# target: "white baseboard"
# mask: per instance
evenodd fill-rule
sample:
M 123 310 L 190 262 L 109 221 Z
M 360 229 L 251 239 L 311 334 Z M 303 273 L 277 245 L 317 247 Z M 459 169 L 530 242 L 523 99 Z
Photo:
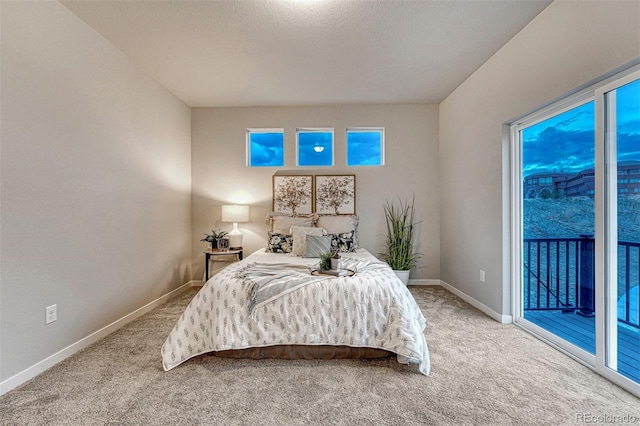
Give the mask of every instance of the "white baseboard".
M 441 285 L 441 281 L 438 279 L 409 279 L 408 284 L 408 285 L 425 286 L 437 286 Z
M 97 331 L 74 343 L 28 368 L 1 382 L 0 383 L 0 395 L 4 394 L 35 377 L 56 364 L 112 333 L 132 321 L 136 319 L 190 287 L 197 285 L 197 281 L 189 281 L 176 289 L 147 304 L 127 315 L 117 320 Z
M 63 349 L 0 383 L 0 396 L 33 378 L 63 360 L 103 338 L 136 319 L 190 287 L 201 286 L 205 283 L 200 280 L 193 280 L 147 304 L 142 307 Z M 497 321 L 503 323 L 512 323 L 512 316 L 499 314 L 487 306 L 457 289 L 444 281 L 437 279 L 409 279 L 409 285 L 427 286 L 440 285 Z
M 454 294 L 500 323 L 506 324 L 514 322 L 512 315 L 504 315 L 497 312 L 463 292 L 452 286 L 444 281 L 440 280 L 441 286 Z

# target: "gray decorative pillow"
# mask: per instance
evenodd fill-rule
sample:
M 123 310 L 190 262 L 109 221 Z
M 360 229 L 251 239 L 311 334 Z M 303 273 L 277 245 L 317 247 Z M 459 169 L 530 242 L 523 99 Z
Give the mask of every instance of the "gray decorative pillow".
M 303 256 L 305 258 L 320 258 L 324 254 L 331 252 L 331 237 L 327 236 L 306 235 L 306 241 L 305 250 Z

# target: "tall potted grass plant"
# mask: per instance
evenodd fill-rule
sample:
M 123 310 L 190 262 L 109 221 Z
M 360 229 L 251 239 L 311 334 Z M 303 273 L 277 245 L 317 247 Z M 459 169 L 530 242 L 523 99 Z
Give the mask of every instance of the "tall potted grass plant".
M 416 225 L 414 204 L 415 196 L 413 196 L 411 202 L 400 200 L 396 203 L 392 201 L 386 201 L 384 207 L 387 231 L 385 246 L 385 251 L 383 258 L 396 273 L 403 282 L 407 285 L 410 271 L 422 255 L 414 252 L 413 247 L 414 234 Z

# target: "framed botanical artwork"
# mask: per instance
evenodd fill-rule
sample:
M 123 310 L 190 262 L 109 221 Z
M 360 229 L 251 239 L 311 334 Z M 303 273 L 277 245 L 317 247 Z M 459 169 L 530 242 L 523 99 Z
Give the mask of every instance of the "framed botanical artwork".
M 355 181 L 355 175 L 315 175 L 315 212 L 319 214 L 350 215 L 355 213 L 355 202 L 356 198 Z
M 313 197 L 313 175 L 273 175 L 273 194 L 272 211 L 279 212 L 295 215 L 308 214 L 312 213 Z

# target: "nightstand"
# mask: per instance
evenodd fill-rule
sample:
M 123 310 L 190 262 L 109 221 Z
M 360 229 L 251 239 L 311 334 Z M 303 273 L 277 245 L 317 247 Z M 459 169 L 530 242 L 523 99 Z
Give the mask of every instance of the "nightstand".
M 209 264 L 212 257 L 214 258 L 214 261 L 220 261 L 233 262 L 238 261 L 243 259 L 243 247 L 238 249 L 219 250 L 217 249 L 208 249 L 204 251 L 205 257 L 205 284 L 209 277 Z

